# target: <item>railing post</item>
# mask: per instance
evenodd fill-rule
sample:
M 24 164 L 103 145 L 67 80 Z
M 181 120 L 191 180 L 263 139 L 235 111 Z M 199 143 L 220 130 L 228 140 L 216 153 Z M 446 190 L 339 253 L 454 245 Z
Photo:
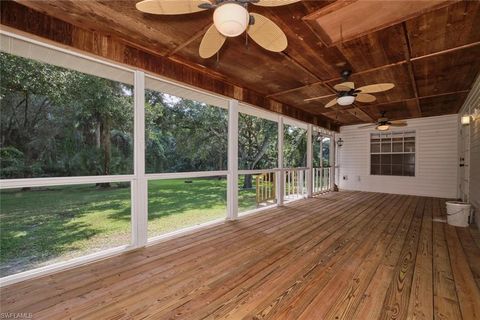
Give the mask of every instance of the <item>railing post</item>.
M 283 166 L 284 168 L 283 154 L 284 134 L 284 130 L 283 117 L 279 115 L 278 128 L 278 166 L 279 170 L 277 171 L 276 180 L 276 191 L 277 205 L 282 206 L 284 202 L 284 187 L 285 183 L 284 178 L 284 173 Z
M 234 220 L 238 218 L 238 121 L 239 117 L 238 112 L 238 101 L 233 99 L 229 100 L 229 109 L 228 113 L 229 117 L 228 122 L 228 164 L 227 187 L 227 220 Z
M 313 127 L 310 123 L 307 128 L 307 170 L 305 171 L 306 175 L 306 182 L 307 196 L 308 198 L 312 197 L 313 191 L 313 148 L 312 141 Z M 303 190 L 303 185 L 302 188 Z

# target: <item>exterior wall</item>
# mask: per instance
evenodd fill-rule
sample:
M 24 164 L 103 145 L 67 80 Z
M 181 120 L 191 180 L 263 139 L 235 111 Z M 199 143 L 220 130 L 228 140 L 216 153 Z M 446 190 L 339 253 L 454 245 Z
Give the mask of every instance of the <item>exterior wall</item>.
M 370 176 L 370 133 L 375 132 L 371 129 L 358 129 L 358 125 L 340 127 L 340 136 L 344 141 L 343 147 L 338 148 L 339 166 L 337 179 L 340 189 L 415 195 L 436 197 L 457 198 L 458 155 L 457 146 L 458 115 L 448 115 L 444 116 L 431 117 L 408 120 L 408 130 L 416 130 L 416 172 L 414 177 L 392 176 Z
M 460 137 L 460 143 L 465 143 L 465 153 L 467 167 L 465 168 L 466 172 L 465 173 L 466 177 L 460 181 L 460 189 L 465 189 L 466 197 L 464 196 L 465 200 L 467 200 L 474 206 L 476 214 L 476 224 L 480 230 L 480 118 L 473 120 L 471 117 L 470 121 L 470 125 L 461 128 L 463 134 Z M 480 75 L 477 79 L 458 116 L 459 117 L 458 121 L 460 124 L 460 117 L 464 115 L 472 115 L 475 109 L 480 110 Z M 463 157 L 463 153 L 459 154 Z

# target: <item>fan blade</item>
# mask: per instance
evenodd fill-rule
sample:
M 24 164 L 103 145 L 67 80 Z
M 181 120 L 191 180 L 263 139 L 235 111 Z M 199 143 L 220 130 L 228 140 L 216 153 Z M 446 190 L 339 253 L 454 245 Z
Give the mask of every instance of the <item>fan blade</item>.
M 367 103 L 372 102 L 374 102 L 376 99 L 376 97 L 370 94 L 360 93 L 358 93 L 355 100 L 359 102 Z
M 252 4 L 265 7 L 273 7 L 287 5 L 297 2 L 301 1 L 299 0 L 259 0 L 259 1 L 255 3 L 253 1 Z
M 329 102 L 323 107 L 328 108 L 329 108 L 335 105 L 336 103 L 337 105 L 337 98 L 334 99 Z
M 350 90 L 355 88 L 353 82 L 343 82 L 345 83 L 341 83 L 334 86 L 334 89 L 338 91 L 350 91 Z
M 399 127 L 403 127 L 407 126 L 407 122 L 399 120 L 397 121 L 392 121 L 388 123 L 391 126 Z
M 199 8 L 199 5 L 206 4 L 211 4 L 211 2 L 207 0 L 182 0 L 178 1 L 166 0 L 144 0 L 136 3 L 136 8 L 140 11 L 147 13 L 153 14 L 170 15 L 175 15 L 192 13 L 202 11 L 206 9 Z
M 249 26 L 247 30 L 248 35 L 259 45 L 265 49 L 271 51 L 276 52 L 280 52 L 286 49 L 288 43 L 287 38 L 285 34 L 274 22 L 262 15 L 255 13 L 250 13 L 254 18 L 255 23 Z
M 391 89 L 395 87 L 396 86 L 392 83 L 380 83 L 378 84 L 374 84 L 361 87 L 356 90 L 362 91 L 360 92 L 362 93 L 374 93 L 386 91 Z
M 367 128 L 372 127 L 376 127 L 377 125 L 377 123 L 372 123 L 370 124 L 369 124 L 357 127 L 357 129 Z
M 328 95 L 327 95 L 315 97 L 304 99 L 305 103 L 306 102 L 319 99 L 325 98 L 337 95 L 335 94 L 330 94 Z
M 220 50 L 224 43 L 227 38 L 219 32 L 213 24 L 206 32 L 201 42 L 199 49 L 199 53 L 202 58 L 209 58 L 215 54 Z

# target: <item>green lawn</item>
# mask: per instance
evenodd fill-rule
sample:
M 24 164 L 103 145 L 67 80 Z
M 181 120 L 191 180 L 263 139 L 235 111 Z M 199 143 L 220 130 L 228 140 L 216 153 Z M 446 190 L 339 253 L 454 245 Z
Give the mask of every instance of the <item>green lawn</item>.
M 24 191 L 18 190 L 1 190 L 0 195 L 0 277 L 109 248 L 130 243 L 131 234 L 130 189 L 127 184 L 104 189 L 89 185 L 36 188 Z M 202 178 L 190 179 L 191 183 L 186 183 L 184 179 L 151 181 L 148 186 L 149 200 L 149 216 L 148 231 L 149 237 L 220 218 L 224 218 L 226 214 L 226 180 Z M 239 198 L 240 212 L 255 208 L 255 190 L 241 190 Z

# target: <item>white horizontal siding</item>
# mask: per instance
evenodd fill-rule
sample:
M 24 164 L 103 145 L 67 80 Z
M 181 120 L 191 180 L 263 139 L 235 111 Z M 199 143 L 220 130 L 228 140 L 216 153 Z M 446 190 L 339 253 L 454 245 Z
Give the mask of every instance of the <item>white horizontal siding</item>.
M 480 229 L 480 119 L 475 120 L 471 119 L 471 123 L 466 130 L 469 136 L 470 144 L 466 147 L 469 152 L 468 170 L 469 172 L 469 202 L 475 207 L 476 213 L 476 222 L 479 229 Z M 472 115 L 475 108 L 480 110 L 480 76 L 478 76 L 466 100 L 459 113 L 459 117 L 466 115 Z
M 408 120 L 408 130 L 416 130 L 416 177 L 386 176 L 370 176 L 370 133 L 375 132 L 371 129 L 359 129 L 358 125 L 341 127 L 340 135 L 345 142 L 339 150 L 339 185 L 341 189 L 416 195 L 438 197 L 453 198 L 457 197 L 457 169 L 458 165 L 457 142 L 457 136 L 458 122 L 457 115 L 442 116 Z M 342 179 L 345 175 L 347 180 Z

